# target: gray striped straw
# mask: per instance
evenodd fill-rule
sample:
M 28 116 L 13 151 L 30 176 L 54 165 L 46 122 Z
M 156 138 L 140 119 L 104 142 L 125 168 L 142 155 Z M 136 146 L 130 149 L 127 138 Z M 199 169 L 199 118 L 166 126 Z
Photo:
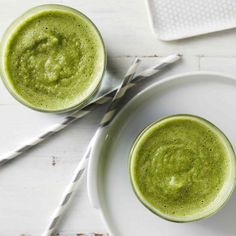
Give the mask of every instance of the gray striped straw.
M 113 90 L 96 99 L 81 109 L 74 112 L 69 115 L 70 116 L 65 117 L 63 121 L 52 126 L 45 132 L 37 137 L 31 139 L 24 145 L 14 150 L 4 154 L 0 156 L 0 166 L 15 158 L 46 140 L 53 135 L 64 129 L 72 123 L 77 120 L 83 117 L 95 109 L 110 101 L 114 95 L 117 89 L 117 88 Z M 135 76 L 131 83 L 128 84 L 128 89 L 135 86 L 139 82 L 144 79 L 152 76 L 165 68 L 169 65 L 178 61 L 182 56 L 178 54 L 174 54 L 168 56 L 164 58 L 156 65 L 150 68 L 145 70 L 139 74 Z
M 130 67 L 123 80 L 121 85 L 115 94 L 110 105 L 100 123 L 100 125 L 95 134 L 91 140 L 84 155 L 78 165 L 74 173 L 72 180 L 64 192 L 62 200 L 59 205 L 55 211 L 48 227 L 42 236 L 51 236 L 55 230 L 58 223 L 72 196 L 76 190 L 78 183 L 82 176 L 86 168 L 87 161 L 90 153 L 91 148 L 94 143 L 94 141 L 98 138 L 101 131 L 110 124 L 113 119 L 117 113 L 119 107 L 119 103 L 125 94 L 128 89 L 128 85 L 131 80 L 134 76 L 135 72 L 140 61 L 139 59 L 135 59 L 134 63 Z
M 106 233 L 76 233 L 74 234 L 73 235 L 74 236 L 110 236 Z M 62 233 L 58 233 L 57 236 L 73 236 L 71 235 L 73 234 Z M 24 236 L 29 236 L 31 236 L 27 234 L 27 235 L 24 234 Z

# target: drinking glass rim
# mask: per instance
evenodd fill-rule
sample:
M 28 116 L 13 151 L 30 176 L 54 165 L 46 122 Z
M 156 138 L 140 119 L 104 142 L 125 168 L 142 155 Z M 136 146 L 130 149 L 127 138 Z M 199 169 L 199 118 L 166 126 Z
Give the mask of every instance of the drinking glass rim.
M 26 11 L 19 16 L 13 21 L 10 24 L 5 30 L 1 39 L 0 46 L 0 57 L 4 58 L 5 49 L 7 45 L 9 38 L 17 27 L 21 25 L 26 19 L 35 14 L 49 10 L 60 10 L 75 13 L 73 14 L 78 15 L 85 19 L 92 26 L 96 32 L 102 45 L 103 55 L 103 65 L 102 72 L 97 85 L 95 88 L 84 100 L 77 104 L 69 107 L 58 109 L 43 109 L 33 106 L 29 103 L 17 93 L 13 90 L 11 83 L 7 78 L 5 67 L 5 59 L 1 60 L 0 69 L 0 76 L 5 86 L 10 94 L 19 102 L 25 106 L 29 108 L 40 112 L 49 113 L 64 113 L 78 109 L 84 107 L 96 94 L 101 85 L 101 83 L 105 74 L 107 65 L 107 53 L 104 41 L 100 32 L 97 27 L 90 18 L 80 11 L 72 7 L 61 4 L 43 4 L 31 8 Z
M 234 149 L 231 143 L 225 134 L 216 126 L 212 123 L 206 119 L 196 115 L 186 114 L 177 114 L 173 115 L 170 115 L 157 120 L 148 125 L 138 134 L 133 143 L 131 149 L 129 153 L 128 164 L 129 177 L 133 191 L 140 202 L 149 210 L 156 215 L 160 217 L 165 220 L 177 223 L 185 223 L 192 222 L 207 218 L 213 215 L 223 208 L 230 198 L 235 188 L 236 182 L 236 158 Z M 230 181 L 229 191 L 226 192 L 223 200 L 219 203 L 214 206 L 209 210 L 209 214 L 203 213 L 194 217 L 190 216 L 174 216 L 163 213 L 149 203 L 142 195 L 135 186 L 132 174 L 132 162 L 133 152 L 142 135 L 152 127 L 157 124 L 165 120 L 173 118 L 177 118 L 179 117 L 186 117 L 196 119 L 201 122 L 205 123 L 210 126 L 224 139 L 227 145 L 227 150 L 228 148 L 231 153 L 232 151 L 230 161 L 233 162 L 230 166 L 233 171 L 233 174 L 229 181 Z

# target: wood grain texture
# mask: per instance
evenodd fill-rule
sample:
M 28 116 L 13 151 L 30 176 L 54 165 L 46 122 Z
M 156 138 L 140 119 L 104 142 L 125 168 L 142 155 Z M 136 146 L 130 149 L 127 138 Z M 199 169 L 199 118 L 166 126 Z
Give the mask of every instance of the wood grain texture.
M 135 56 L 141 56 L 143 63 L 140 69 L 153 65 L 164 55 L 177 52 L 185 54 L 183 61 L 168 71 L 162 73 L 159 79 L 179 73 L 202 70 L 218 71 L 235 75 L 236 51 L 235 43 L 236 33 L 235 29 L 170 43 L 158 41 L 152 33 L 148 21 L 145 0 L 98 0 L 68 0 L 54 1 L 40 0 L 36 1 L 26 0 L 0 0 L 0 36 L 13 19 L 32 6 L 47 3 L 62 3 L 77 8 L 89 16 L 98 26 L 104 38 L 108 52 L 107 85 L 111 87 L 117 85 Z M 103 113 L 104 107 L 92 113 L 54 137 L 48 142 L 29 152 L 17 160 L 0 169 L 0 236 L 39 236 L 47 224 L 47 221 L 57 204 L 65 187 L 70 179 L 73 171 L 77 164 L 94 132 Z M 32 137 L 55 122 L 63 118 L 63 115 L 44 114 L 29 110 L 18 103 L 12 98 L 0 82 L 0 154 L 11 149 L 28 138 Z M 106 231 L 97 211 L 92 208 L 89 203 L 86 190 L 86 181 L 82 181 L 80 188 L 59 227 L 60 236 L 69 236 L 80 235 L 76 232 L 98 232 L 105 233 Z

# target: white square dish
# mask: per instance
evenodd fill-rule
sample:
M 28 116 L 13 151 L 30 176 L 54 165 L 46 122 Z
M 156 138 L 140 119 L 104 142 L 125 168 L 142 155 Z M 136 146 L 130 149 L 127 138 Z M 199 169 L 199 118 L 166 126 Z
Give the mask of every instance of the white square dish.
M 147 0 L 148 9 L 150 17 L 151 24 L 154 32 L 160 40 L 166 41 L 175 40 L 194 36 L 223 30 L 232 28 L 236 27 L 236 1 L 234 0 L 165 0 Z

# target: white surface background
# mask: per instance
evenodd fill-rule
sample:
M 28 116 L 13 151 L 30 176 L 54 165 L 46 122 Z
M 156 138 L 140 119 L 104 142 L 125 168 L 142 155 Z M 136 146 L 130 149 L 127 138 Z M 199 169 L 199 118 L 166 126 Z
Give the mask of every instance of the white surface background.
M 26 0 L 0 0 L 0 31 L 1 35 L 10 22 L 26 10 L 36 5 L 47 3 L 62 3 L 77 8 L 89 16 L 96 24 L 103 35 L 108 52 L 108 72 L 118 80 L 128 67 L 134 56 L 142 57 L 144 66 L 151 65 L 164 56 L 175 52 L 184 53 L 184 60 L 161 76 L 171 75 L 180 72 L 207 70 L 222 72 L 236 76 L 236 29 L 230 30 L 174 42 L 161 42 L 156 39 L 149 26 L 145 0 L 70 0 L 52 1 L 40 0 L 36 1 Z M 86 147 L 97 126 L 98 121 L 102 114 L 103 110 L 98 110 L 81 121 L 77 122 L 65 131 L 54 137 L 50 141 L 31 151 L 17 160 L 5 166 L 0 168 L 0 236 L 39 236 L 47 224 L 48 219 L 58 202 L 63 191 L 71 176 L 74 169 Z M 0 154 L 12 149 L 25 140 L 34 136 L 54 122 L 63 118 L 57 115 L 39 113 L 28 109 L 16 102 L 8 93 L 1 82 L 0 87 Z M 88 201 L 86 189 L 86 181 L 83 182 L 69 210 L 62 221 L 59 230 L 64 235 L 70 236 L 80 232 L 98 232 L 105 233 L 106 231 L 96 211 L 91 208 Z

